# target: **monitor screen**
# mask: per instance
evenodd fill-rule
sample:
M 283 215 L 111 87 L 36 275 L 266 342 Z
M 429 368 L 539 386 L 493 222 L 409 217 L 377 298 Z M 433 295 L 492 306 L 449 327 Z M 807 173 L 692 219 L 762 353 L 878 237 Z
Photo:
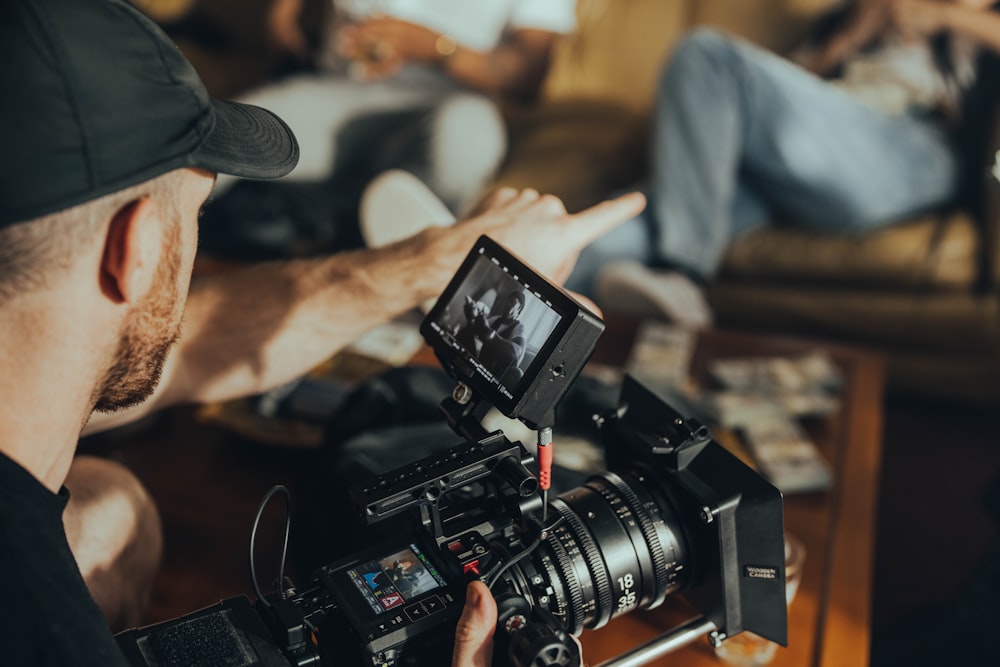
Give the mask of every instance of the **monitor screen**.
M 364 562 L 345 570 L 347 576 L 365 601 L 372 612 L 377 615 L 401 606 L 423 594 L 445 586 L 446 582 L 431 563 L 415 544 L 382 557 Z
M 516 396 L 520 387 L 530 376 L 533 363 L 563 319 L 552 303 L 533 287 L 530 277 L 522 274 L 499 258 L 488 256 L 483 252 L 478 255 L 468 272 L 443 308 L 437 310 L 429 325 L 446 343 L 452 346 L 486 383 L 494 387 L 497 393 L 508 400 Z
M 446 289 L 421 324 L 420 332 L 433 349 L 448 374 L 470 389 L 475 401 L 485 401 L 509 417 L 520 419 L 531 428 L 552 426 L 555 405 L 586 362 L 604 326 L 599 318 L 497 243 L 483 235 L 472 249 Z

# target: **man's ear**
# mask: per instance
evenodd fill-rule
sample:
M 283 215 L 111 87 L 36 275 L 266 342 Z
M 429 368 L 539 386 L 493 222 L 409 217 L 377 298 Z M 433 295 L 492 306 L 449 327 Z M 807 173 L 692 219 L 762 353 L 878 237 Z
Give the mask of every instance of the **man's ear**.
M 151 198 L 142 197 L 125 205 L 114 214 L 108 229 L 100 270 L 100 279 L 103 293 L 116 303 L 135 303 L 150 289 L 162 249 L 158 207 Z

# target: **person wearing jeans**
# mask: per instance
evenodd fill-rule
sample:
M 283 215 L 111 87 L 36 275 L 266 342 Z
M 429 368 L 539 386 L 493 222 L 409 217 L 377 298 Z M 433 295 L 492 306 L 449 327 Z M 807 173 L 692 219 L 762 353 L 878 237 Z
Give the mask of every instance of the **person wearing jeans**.
M 627 284 L 640 290 L 657 311 L 680 324 L 703 326 L 712 320 L 700 286 L 714 277 L 728 245 L 738 236 L 762 224 L 773 222 L 826 232 L 862 233 L 952 202 L 959 188 L 960 162 L 951 131 L 963 95 L 975 80 L 975 58 L 979 45 L 1000 50 L 1000 16 L 985 13 L 991 4 L 982 0 L 956 0 L 944 3 L 918 0 L 869 0 L 856 3 L 855 13 L 806 67 L 715 29 L 697 29 L 681 40 L 661 75 L 657 95 L 646 212 L 585 250 L 567 287 L 589 295 Z M 842 66 L 838 79 L 824 78 L 813 72 Z M 877 49 L 860 49 L 869 43 L 877 32 Z M 944 67 L 935 51 L 946 51 Z M 947 33 L 952 37 L 944 42 L 934 37 Z M 669 269 L 653 273 L 642 267 Z

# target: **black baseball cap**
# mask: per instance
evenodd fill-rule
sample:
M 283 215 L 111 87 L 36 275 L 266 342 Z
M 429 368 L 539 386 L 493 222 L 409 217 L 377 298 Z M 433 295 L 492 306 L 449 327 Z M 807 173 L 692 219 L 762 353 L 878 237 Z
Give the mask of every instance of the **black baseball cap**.
M 298 161 L 298 147 L 292 132 L 278 117 L 258 107 L 211 99 L 196 72 L 166 35 L 151 20 L 122 0 L 0 0 L 0 227 L 63 210 L 182 167 L 196 167 L 253 179 L 277 178 L 290 172 Z

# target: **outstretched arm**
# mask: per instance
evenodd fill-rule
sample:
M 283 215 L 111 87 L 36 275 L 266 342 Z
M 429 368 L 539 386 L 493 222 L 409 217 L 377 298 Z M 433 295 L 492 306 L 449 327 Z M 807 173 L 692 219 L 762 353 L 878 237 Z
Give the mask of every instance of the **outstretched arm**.
M 377 249 L 345 253 L 326 258 L 266 264 L 203 278 L 193 286 L 188 301 L 181 340 L 171 354 L 156 394 L 143 405 L 123 413 L 93 415 L 87 433 L 130 421 L 158 407 L 186 402 L 220 401 L 254 394 L 301 376 L 370 329 L 441 293 L 479 236 L 486 233 L 557 283 L 566 279 L 580 250 L 601 234 L 638 213 L 644 205 L 643 196 L 633 193 L 570 216 L 558 199 L 529 190 L 519 192 L 508 189 L 497 192 L 479 214 L 450 228 L 431 228 L 407 240 Z
M 835 32 L 817 51 L 811 62 L 804 63 L 807 68 L 823 77 L 839 66 L 851 55 L 868 44 L 886 29 L 890 19 L 892 0 L 857 0 L 856 5 L 848 19 L 841 29 Z
M 932 0 L 892 0 L 892 17 L 895 24 L 903 34 L 915 37 L 921 37 L 947 31 L 973 39 L 986 48 L 1000 54 L 1000 14 L 990 11 L 990 7 L 994 4 L 992 0 L 965 0 L 961 2 L 940 2 Z

